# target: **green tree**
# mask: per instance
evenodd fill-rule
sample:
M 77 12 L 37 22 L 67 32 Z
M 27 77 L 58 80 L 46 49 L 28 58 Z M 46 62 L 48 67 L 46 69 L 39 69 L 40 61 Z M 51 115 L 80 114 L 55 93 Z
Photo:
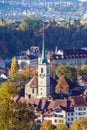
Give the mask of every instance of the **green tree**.
M 87 65 L 83 65 L 82 67 L 81 65 L 80 74 L 82 76 L 83 76 L 87 75 Z
M 17 130 L 32 130 L 35 126 L 35 121 L 34 120 L 36 117 L 33 111 L 33 108 L 28 106 L 27 104 L 19 102 L 20 103 L 15 103 L 14 107 L 15 111 L 14 115 L 13 120 L 14 127 L 13 128 Z
M 59 78 L 61 75 L 65 75 L 64 76 L 68 82 L 70 87 L 73 86 L 73 83 L 77 83 L 77 71 L 75 67 L 73 67 L 66 65 L 68 66 L 62 65 L 61 65 L 57 67 L 56 72 L 56 74 Z
M 42 21 L 39 19 L 35 19 L 25 18 L 25 20 L 24 18 L 18 28 L 20 30 L 26 30 L 30 29 L 35 30 L 39 29 L 41 26 Z
M 46 120 L 42 122 L 42 126 L 41 126 L 40 130 L 52 130 L 52 125 L 51 121 L 47 120 Z
M 34 113 L 33 108 L 28 106 L 27 104 L 19 102 L 15 102 L 13 99 L 13 98 L 15 95 L 14 91 L 13 86 L 10 85 L 9 82 L 5 82 L 7 83 L 3 83 L 0 87 L 0 130 L 31 130 L 34 126 L 35 128 L 35 124 L 34 120 L 36 117 Z
M 61 22 L 60 24 L 62 27 L 69 28 L 70 24 L 66 22 Z
M 17 72 L 17 65 L 16 58 L 14 56 L 12 59 L 11 67 L 9 71 L 9 77 L 12 78 L 14 77 Z
M 10 99 L 10 98 L 14 96 L 15 94 L 13 87 L 13 86 L 10 85 L 9 82 L 7 82 L 3 83 L 0 87 L 0 128 L 3 130 L 8 130 L 10 125 L 11 128 L 13 126 L 12 121 L 14 106 L 14 105 Z
M 62 95 L 68 93 L 69 89 L 69 86 L 67 82 L 64 77 L 65 76 L 61 76 L 58 81 L 56 86 L 55 91 L 56 93 L 60 93 L 61 95 L 61 99 L 62 97 Z
M 68 127 L 62 124 L 58 124 L 57 123 L 56 128 L 55 130 L 68 130 Z
M 71 126 L 70 125 L 70 130 L 87 130 L 87 118 L 81 118 L 73 122 Z

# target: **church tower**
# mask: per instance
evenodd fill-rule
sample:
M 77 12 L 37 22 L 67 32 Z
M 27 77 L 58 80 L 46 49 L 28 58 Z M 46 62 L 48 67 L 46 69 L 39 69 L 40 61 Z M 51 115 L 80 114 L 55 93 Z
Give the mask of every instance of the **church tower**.
M 43 41 L 42 52 L 42 56 L 38 61 L 38 97 L 43 98 L 41 97 L 46 97 L 50 96 L 50 65 L 47 58 L 45 53 L 44 38 L 44 28 L 43 31 Z

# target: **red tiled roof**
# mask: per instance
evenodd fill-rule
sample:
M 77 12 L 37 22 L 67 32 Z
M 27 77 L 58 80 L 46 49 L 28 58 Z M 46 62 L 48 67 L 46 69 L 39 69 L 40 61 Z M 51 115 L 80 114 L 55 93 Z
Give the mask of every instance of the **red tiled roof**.
M 44 112 L 43 116 L 48 116 L 46 117 L 51 116 L 53 115 L 53 112 L 51 111 L 48 111 Z
M 51 116 L 53 110 L 56 110 L 61 109 L 65 111 L 74 111 L 74 107 L 78 107 L 87 106 L 87 103 L 83 97 L 84 96 L 75 96 L 75 97 L 68 99 L 58 99 L 49 101 L 47 98 L 43 98 L 39 99 L 40 98 L 34 98 L 26 99 L 23 97 L 22 97 L 17 101 L 21 101 L 23 104 L 24 102 L 31 105 L 35 107 L 36 111 L 40 112 L 44 114 L 45 117 L 46 115 L 46 114 L 50 116 Z M 14 102 L 15 101 L 18 99 L 18 95 L 17 97 L 13 98 Z
M 76 96 L 73 98 L 74 104 L 75 107 L 87 106 L 87 103 L 83 97 L 84 96 Z

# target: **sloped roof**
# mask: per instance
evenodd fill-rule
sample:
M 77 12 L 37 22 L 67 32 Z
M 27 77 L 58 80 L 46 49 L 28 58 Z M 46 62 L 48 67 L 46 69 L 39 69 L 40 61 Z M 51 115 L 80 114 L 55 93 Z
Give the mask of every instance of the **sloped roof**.
M 36 74 L 37 75 L 33 76 L 34 77 L 30 80 L 29 81 L 25 86 L 26 88 L 27 84 L 30 88 L 31 87 L 37 88 L 38 86 L 38 75 Z M 50 84 L 54 86 L 55 87 L 56 86 L 56 80 L 51 77 L 50 78 Z M 54 90 L 56 89 L 54 87 Z
M 38 86 L 38 76 L 36 75 L 30 80 L 29 81 L 25 86 L 26 88 L 27 84 L 30 88 L 31 87 L 37 88 Z
M 63 99 L 49 100 L 48 98 L 44 98 L 38 99 L 40 98 L 34 98 L 26 99 L 22 97 L 17 101 L 22 101 L 20 102 L 24 103 L 25 102 L 27 104 L 34 107 L 37 112 L 39 113 L 43 113 L 44 116 L 52 116 L 53 111 L 56 110 L 63 110 L 67 112 L 74 112 L 74 107 L 84 107 L 86 106 L 87 108 L 87 102 L 84 100 L 86 99 L 81 96 L 75 96 L 75 97 L 67 99 Z M 18 100 L 17 99 L 18 97 L 17 97 L 12 100 L 16 101 Z
M 85 98 L 82 97 L 84 96 L 76 96 L 73 98 L 74 102 L 74 106 L 76 107 L 87 106 L 87 101 L 86 103 Z

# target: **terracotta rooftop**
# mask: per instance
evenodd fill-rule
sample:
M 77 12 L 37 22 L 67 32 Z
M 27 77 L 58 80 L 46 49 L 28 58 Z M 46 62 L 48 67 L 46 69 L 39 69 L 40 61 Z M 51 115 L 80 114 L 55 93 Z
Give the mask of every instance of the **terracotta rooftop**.
M 24 102 L 27 103 L 29 105 L 33 106 L 37 112 L 40 112 L 44 114 L 44 116 L 48 115 L 46 116 L 51 116 L 52 112 L 55 110 L 59 110 L 61 109 L 68 112 L 72 112 L 74 111 L 74 107 L 82 107 L 87 106 L 87 101 L 86 103 L 85 98 L 82 97 L 84 96 L 76 96 L 72 98 L 68 99 L 62 99 L 50 100 L 46 98 L 38 99 L 40 98 L 34 98 L 26 99 L 23 97 L 19 98 L 18 96 L 12 99 L 15 101 L 21 101 L 23 104 Z M 16 99 L 20 98 L 19 99 L 19 100 Z
M 87 103 L 83 97 L 84 96 L 76 96 L 73 98 L 74 104 L 75 107 L 87 106 Z

